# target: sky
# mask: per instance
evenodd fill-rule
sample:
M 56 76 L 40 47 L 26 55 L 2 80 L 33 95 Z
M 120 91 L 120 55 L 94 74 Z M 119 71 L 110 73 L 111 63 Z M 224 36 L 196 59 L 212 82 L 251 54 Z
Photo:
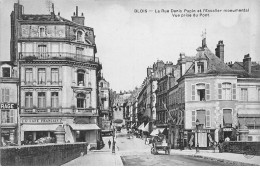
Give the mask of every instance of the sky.
M 20 0 L 20 4 L 24 5 L 24 14 L 49 14 L 48 1 L 54 3 L 55 13 L 59 12 L 62 17 L 70 20 L 77 5 L 79 9 L 79 14 L 84 13 L 85 19 L 85 25 L 94 28 L 94 32 L 96 36 L 97 54 L 102 64 L 102 72 L 105 79 L 110 83 L 110 86 L 115 92 L 133 90 L 136 86 L 140 87 L 146 75 L 146 70 L 148 66 L 152 66 L 157 60 L 170 61 L 176 64 L 180 53 L 185 53 L 186 56 L 195 56 L 197 47 L 201 46 L 202 32 L 206 30 L 207 46 L 213 53 L 219 40 L 223 40 L 225 47 L 225 62 L 242 61 L 244 56 L 249 53 L 253 61 L 260 62 L 260 34 L 259 30 L 260 10 L 260 1 L 256 0 L 171 0 L 127 0 L 50 0 Z M 13 8 L 13 4 L 18 0 L 0 0 L 0 61 L 9 60 L 10 56 L 10 15 Z M 247 9 L 247 12 L 224 12 L 225 9 L 231 10 L 240 9 Z M 203 9 L 211 10 L 211 12 L 203 12 Z M 212 11 L 214 10 L 223 10 L 220 12 Z M 200 8 L 203 13 L 200 13 Z

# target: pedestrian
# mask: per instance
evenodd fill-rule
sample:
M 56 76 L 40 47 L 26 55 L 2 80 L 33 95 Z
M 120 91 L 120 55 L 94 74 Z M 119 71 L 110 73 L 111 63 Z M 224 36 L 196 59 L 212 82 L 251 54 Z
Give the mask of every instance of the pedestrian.
M 109 148 L 110 150 L 111 145 L 111 141 L 110 140 L 108 142 Z

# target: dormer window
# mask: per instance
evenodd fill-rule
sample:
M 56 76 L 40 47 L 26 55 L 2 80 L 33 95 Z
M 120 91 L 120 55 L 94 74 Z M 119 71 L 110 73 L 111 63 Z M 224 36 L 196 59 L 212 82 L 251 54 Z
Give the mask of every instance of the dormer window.
M 198 73 L 204 73 L 204 63 L 202 62 L 198 62 L 197 65 L 198 69 Z
M 2 70 L 2 77 L 11 77 L 11 71 L 10 67 L 3 67 Z
M 83 38 L 82 31 L 78 31 L 77 34 L 77 41 L 83 41 Z

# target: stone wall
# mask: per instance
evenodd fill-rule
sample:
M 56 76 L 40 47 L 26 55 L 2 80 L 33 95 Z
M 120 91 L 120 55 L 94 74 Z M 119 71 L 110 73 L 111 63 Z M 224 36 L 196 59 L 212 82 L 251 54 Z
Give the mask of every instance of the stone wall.
M 61 165 L 70 161 L 78 157 L 84 152 L 84 154 L 87 154 L 87 143 L 68 143 L 66 144 L 56 144 L 36 145 L 24 146 L 4 147 L 0 148 L 1 152 L 1 165 L 4 166 L 56 166 Z

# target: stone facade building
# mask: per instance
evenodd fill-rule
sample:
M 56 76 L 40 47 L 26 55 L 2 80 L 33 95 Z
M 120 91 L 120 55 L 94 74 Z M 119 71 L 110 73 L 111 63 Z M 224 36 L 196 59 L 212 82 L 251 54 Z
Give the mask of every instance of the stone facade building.
M 42 137 L 54 137 L 54 132 L 60 124 L 66 129 L 65 140 L 71 142 L 87 142 L 96 147 L 100 139 L 100 129 L 98 126 L 98 116 L 99 118 L 97 103 L 98 99 L 97 90 L 98 92 L 97 76 L 100 76 L 100 71 L 102 67 L 98 59 L 95 55 L 97 51 L 95 41 L 94 29 L 84 25 L 84 15 L 78 16 L 78 6 L 72 17 L 72 22 L 54 13 L 54 5 L 50 15 L 38 15 L 24 14 L 22 5 L 15 3 L 14 10 L 11 14 L 11 61 L 19 61 L 21 86 L 20 94 L 21 106 L 20 114 L 21 132 L 21 140 L 25 142 L 30 141 L 34 141 Z
M 0 63 L 0 113 L 1 117 L 0 126 L 1 134 L 0 136 L 1 140 L 0 140 L 2 145 L 5 146 L 14 144 L 18 144 L 19 136 L 19 131 L 18 122 L 19 118 L 18 111 L 18 95 L 17 95 L 19 88 L 18 83 L 19 85 L 19 80 L 18 75 L 17 66 L 12 63 L 14 62 L 7 61 L 3 61 L 1 62 Z

